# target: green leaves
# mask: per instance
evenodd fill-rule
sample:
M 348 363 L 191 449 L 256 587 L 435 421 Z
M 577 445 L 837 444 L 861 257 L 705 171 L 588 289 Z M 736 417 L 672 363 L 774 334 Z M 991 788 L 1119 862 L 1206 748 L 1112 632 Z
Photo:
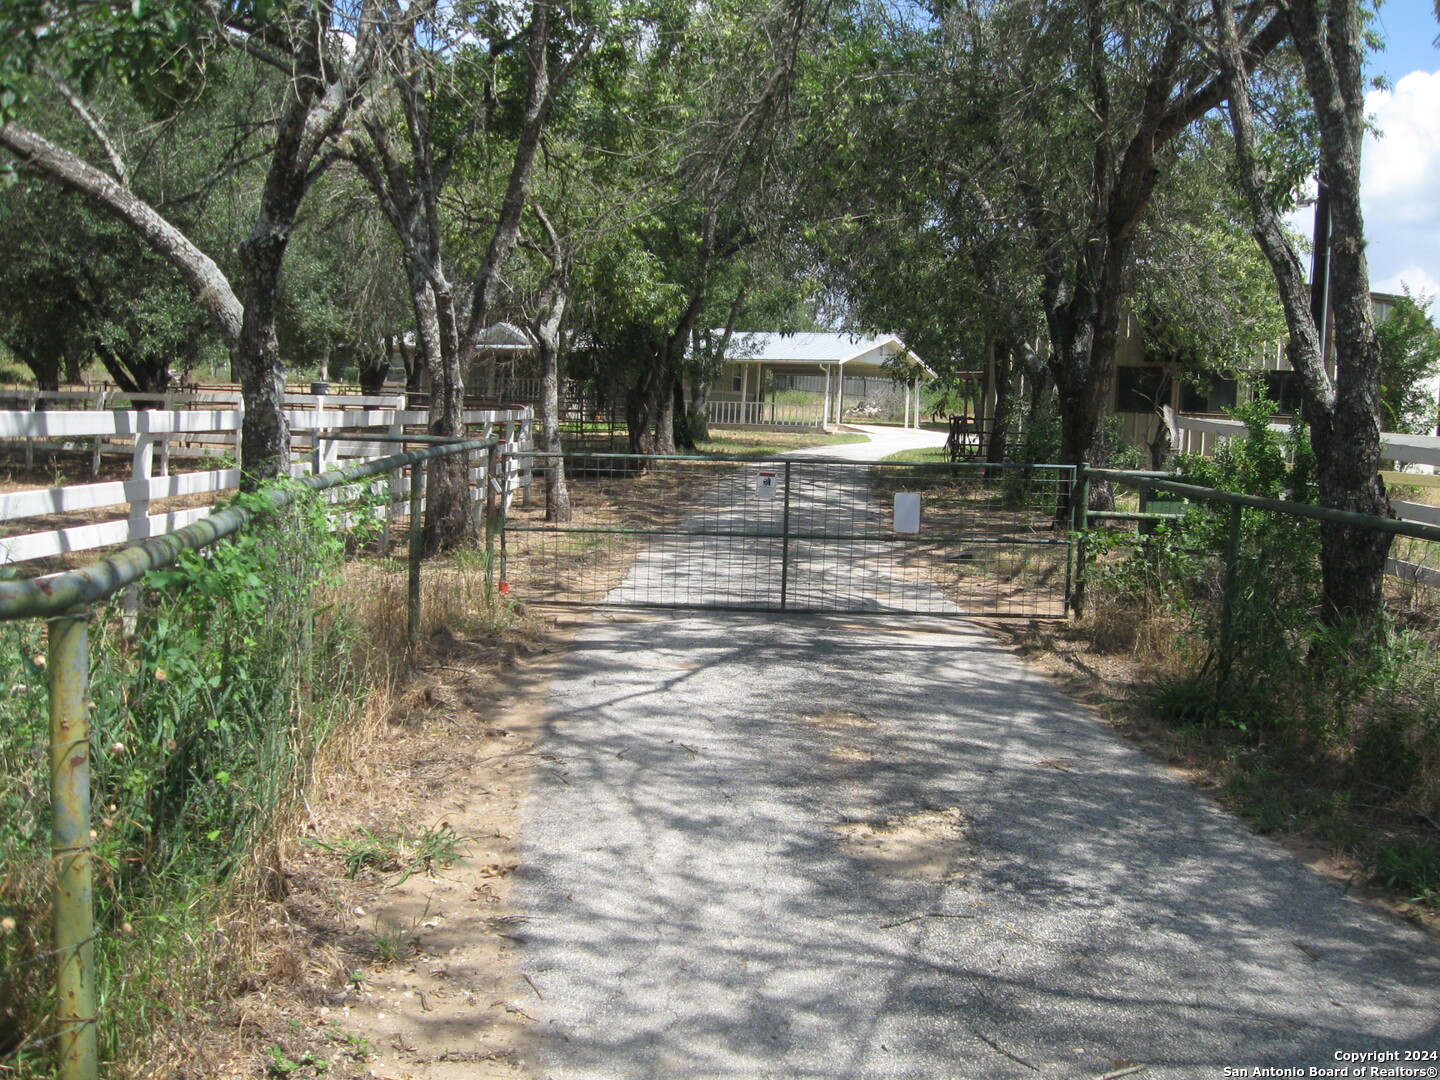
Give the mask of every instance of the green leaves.
M 28 101 L 28 76 L 59 74 L 87 95 L 103 85 L 121 84 L 132 88 L 156 117 L 165 115 L 201 89 L 213 20 L 207 18 L 205 4 L 187 2 L 143 3 L 138 0 L 87 3 L 76 0 L 51 5 L 33 0 L 0 0 L 0 39 L 8 42 L 0 63 L 0 123 L 14 118 Z
M 1434 432 L 1437 421 L 1433 379 L 1440 371 L 1440 333 L 1434 325 L 1430 314 L 1433 298 L 1416 298 L 1407 288 L 1405 295 L 1397 298 L 1377 320 L 1376 329 L 1381 355 L 1381 426 L 1384 431 L 1428 434 Z

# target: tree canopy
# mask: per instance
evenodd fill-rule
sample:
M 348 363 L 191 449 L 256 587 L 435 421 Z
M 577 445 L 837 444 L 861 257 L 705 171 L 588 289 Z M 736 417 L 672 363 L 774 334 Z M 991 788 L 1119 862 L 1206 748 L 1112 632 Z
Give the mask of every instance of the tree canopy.
M 1141 326 L 1148 352 L 1185 372 L 1241 369 L 1283 335 L 1307 395 L 1306 417 L 1351 446 L 1371 414 L 1419 424 L 1417 404 L 1357 381 L 1347 404 L 1304 357 L 1298 256 L 1276 227 L 1322 160 L 1342 237 L 1364 237 L 1349 190 L 1364 13 L 1356 0 L 1317 6 L 1265 0 L 989 0 L 985 4 L 884 5 L 871 0 L 686 0 L 421 2 L 381 0 L 186 0 L 182 3 L 0 0 L 0 29 L 12 43 L 0 65 L 0 146 L 9 151 L 0 220 L 11 251 L 0 339 L 47 384 L 97 363 L 121 386 L 165 387 L 201 358 L 225 355 L 247 398 L 244 471 L 254 479 L 278 470 L 287 439 L 278 394 L 291 368 L 347 363 L 377 386 L 397 351 L 432 390 L 434 431 L 457 435 L 462 398 L 491 326 L 504 319 L 526 329 L 557 386 L 563 369 L 602 388 L 624 413 L 635 450 L 672 450 L 703 427 L 712 378 L 736 329 L 898 331 L 953 388 L 981 369 L 994 373 L 998 429 L 1021 417 L 1006 388 L 1026 384 L 1029 408 L 1059 416 L 1062 461 L 1103 463 L 1117 347 L 1128 319 Z M 1343 381 L 1371 364 L 1376 330 L 1364 328 L 1363 265 L 1340 253 L 1336 320 Z M 461 477 L 438 474 L 430 539 L 438 545 L 462 538 Z M 1334 505 L 1381 507 L 1354 470 L 1321 484 Z

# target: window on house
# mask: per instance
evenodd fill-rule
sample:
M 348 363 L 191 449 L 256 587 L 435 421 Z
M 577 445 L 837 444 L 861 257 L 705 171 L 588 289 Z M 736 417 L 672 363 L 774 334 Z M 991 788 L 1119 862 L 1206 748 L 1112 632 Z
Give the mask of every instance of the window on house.
M 1293 371 L 1265 371 L 1263 375 L 1263 387 L 1267 397 L 1278 403 L 1277 415 L 1295 415 L 1299 413 L 1301 404 L 1299 386 Z
M 1116 411 L 1123 413 L 1152 413 L 1159 401 L 1165 378 L 1165 371 L 1158 368 L 1118 367 L 1116 377 Z
M 1237 379 L 1212 376 L 1204 378 L 1197 386 L 1189 381 L 1182 382 L 1180 408 L 1182 412 L 1200 412 L 1219 413 L 1236 405 Z
M 743 377 L 740 370 L 737 366 L 731 380 L 732 386 L 732 391 L 738 393 L 743 390 Z

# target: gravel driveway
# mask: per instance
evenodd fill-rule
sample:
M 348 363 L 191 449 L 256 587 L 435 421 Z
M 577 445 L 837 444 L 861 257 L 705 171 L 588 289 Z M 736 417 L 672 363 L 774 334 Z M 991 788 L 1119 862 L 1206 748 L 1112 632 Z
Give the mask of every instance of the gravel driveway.
M 1177 776 L 1131 747 L 977 629 L 962 622 L 893 617 L 715 614 L 599 615 L 578 637 L 553 684 L 539 770 L 524 812 L 516 911 L 525 918 L 520 963 L 537 990 L 539 1077 L 571 1078 L 931 1078 L 1294 1075 L 1351 1064 L 1336 1054 L 1417 1053 L 1423 1060 L 1386 1062 L 1438 1075 L 1440 946 L 1414 928 L 1349 899 L 1270 842 L 1256 838 Z

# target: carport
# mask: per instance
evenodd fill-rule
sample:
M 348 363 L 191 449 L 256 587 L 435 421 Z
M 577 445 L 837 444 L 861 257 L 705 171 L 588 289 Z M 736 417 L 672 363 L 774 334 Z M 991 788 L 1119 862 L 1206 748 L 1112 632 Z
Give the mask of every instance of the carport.
M 904 427 L 919 427 L 921 412 L 919 386 L 937 375 L 895 335 L 868 337 L 832 332 L 779 333 L 775 332 L 735 333 L 726 351 L 724 365 L 710 397 L 725 415 L 735 412 L 738 423 L 763 425 L 767 417 L 764 399 L 767 374 L 791 376 L 797 386 L 823 392 L 823 404 L 812 423 L 838 423 L 844 417 L 847 377 L 883 379 L 904 386 Z

